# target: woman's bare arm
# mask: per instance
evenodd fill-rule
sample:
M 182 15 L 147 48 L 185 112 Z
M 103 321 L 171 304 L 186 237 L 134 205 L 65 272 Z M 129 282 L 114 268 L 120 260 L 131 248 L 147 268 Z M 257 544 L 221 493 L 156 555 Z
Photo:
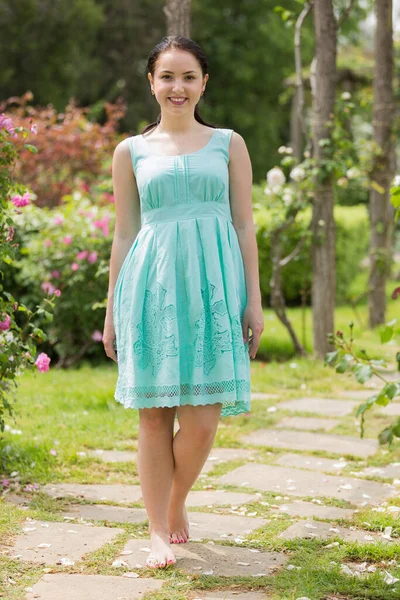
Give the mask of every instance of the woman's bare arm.
M 103 336 L 103 343 L 108 356 L 116 360 L 115 352 L 113 346 L 115 335 L 113 320 L 113 312 L 114 290 L 120 269 L 141 227 L 140 210 L 140 201 L 136 181 L 134 175 L 127 138 L 116 146 L 113 157 L 112 168 L 113 189 L 116 214 L 115 226 L 110 258 L 109 283 L 107 299 L 107 306 Z

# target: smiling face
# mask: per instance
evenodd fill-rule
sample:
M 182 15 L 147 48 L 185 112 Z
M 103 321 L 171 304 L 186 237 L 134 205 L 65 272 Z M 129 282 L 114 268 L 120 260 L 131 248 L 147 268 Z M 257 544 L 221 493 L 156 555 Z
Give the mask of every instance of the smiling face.
M 149 72 L 148 77 L 157 100 L 162 110 L 175 115 L 180 113 L 189 111 L 193 112 L 208 79 L 208 73 L 203 77 L 201 67 L 198 61 L 190 52 L 176 49 L 172 49 L 161 53 L 156 63 L 154 78 Z

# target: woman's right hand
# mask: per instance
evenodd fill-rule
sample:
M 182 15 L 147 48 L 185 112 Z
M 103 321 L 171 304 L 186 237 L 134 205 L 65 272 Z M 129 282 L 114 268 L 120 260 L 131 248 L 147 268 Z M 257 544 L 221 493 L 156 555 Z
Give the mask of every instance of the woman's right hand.
M 116 362 L 118 362 L 117 354 L 117 350 L 115 345 L 116 341 L 115 329 L 114 327 L 113 320 L 106 317 L 103 333 L 103 339 L 102 339 L 106 355 Z

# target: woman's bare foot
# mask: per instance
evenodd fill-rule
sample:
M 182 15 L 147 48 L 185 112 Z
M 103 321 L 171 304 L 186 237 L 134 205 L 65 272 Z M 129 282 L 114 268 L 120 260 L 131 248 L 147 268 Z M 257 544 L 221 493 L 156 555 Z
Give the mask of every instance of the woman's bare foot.
M 168 531 L 162 530 L 152 530 L 150 526 L 151 547 L 151 551 L 146 561 L 147 566 L 164 568 L 170 564 L 176 564 L 176 559 L 175 555 L 171 549 L 170 546 Z
M 168 517 L 168 521 L 170 534 L 170 543 L 184 543 L 188 541 L 189 537 L 189 523 L 185 504 L 182 508 L 177 509 L 170 506 Z

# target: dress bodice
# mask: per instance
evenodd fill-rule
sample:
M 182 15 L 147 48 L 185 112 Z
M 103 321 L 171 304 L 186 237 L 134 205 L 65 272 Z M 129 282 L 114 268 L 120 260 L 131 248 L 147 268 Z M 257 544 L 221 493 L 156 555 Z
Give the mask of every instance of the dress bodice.
M 232 133 L 231 129 L 216 128 L 206 145 L 197 151 L 191 153 L 171 156 L 154 153 L 146 139 L 140 134 L 128 138 L 134 172 L 138 188 L 141 205 L 141 214 L 154 209 L 176 205 L 205 202 L 212 202 L 226 204 L 225 211 L 229 206 L 229 145 Z

